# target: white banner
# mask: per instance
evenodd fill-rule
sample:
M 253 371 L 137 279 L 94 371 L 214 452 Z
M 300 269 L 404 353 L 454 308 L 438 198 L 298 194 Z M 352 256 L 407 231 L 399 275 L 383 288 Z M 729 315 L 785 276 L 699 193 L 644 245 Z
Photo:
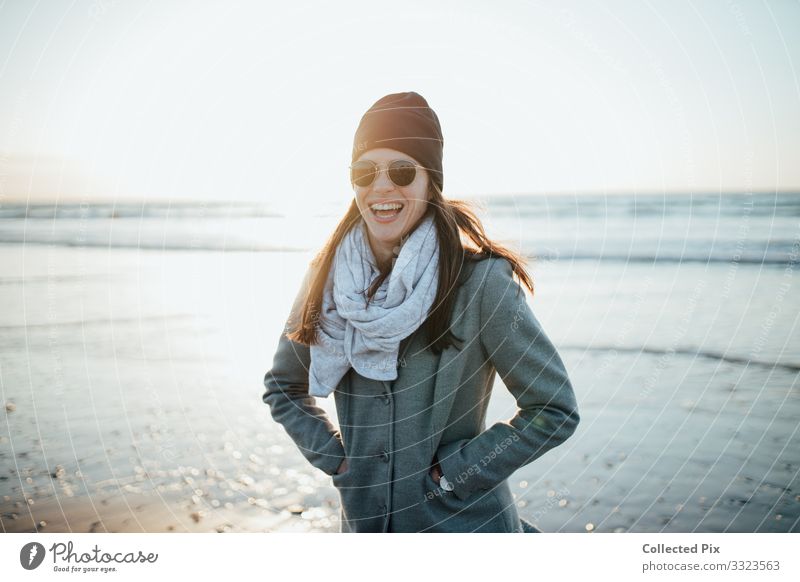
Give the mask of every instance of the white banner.
M 450 580 L 497 580 L 507 576 L 538 580 L 548 575 L 564 580 L 579 576 L 612 577 L 616 580 L 798 580 L 798 537 L 790 534 L 550 534 L 528 535 L 479 534 L 399 534 L 390 536 L 376 535 L 282 534 L 7 534 L 0 536 L 0 572 L 3 580 L 165 580 L 197 576 L 203 580 L 215 577 L 268 580 L 318 575 L 333 579 L 374 581 L 378 578 Z

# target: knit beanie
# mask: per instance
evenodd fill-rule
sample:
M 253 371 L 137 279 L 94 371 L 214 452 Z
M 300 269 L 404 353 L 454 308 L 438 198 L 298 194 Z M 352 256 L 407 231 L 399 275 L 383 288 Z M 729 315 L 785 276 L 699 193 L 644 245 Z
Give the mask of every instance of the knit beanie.
M 427 171 L 433 183 L 443 190 L 443 174 L 442 170 L 443 148 L 443 137 L 438 117 L 422 96 L 414 92 L 406 92 L 387 95 L 378 100 L 362 117 L 355 135 L 352 154 L 353 163 L 366 151 L 377 148 L 390 148 L 404 153 L 416 159 Z

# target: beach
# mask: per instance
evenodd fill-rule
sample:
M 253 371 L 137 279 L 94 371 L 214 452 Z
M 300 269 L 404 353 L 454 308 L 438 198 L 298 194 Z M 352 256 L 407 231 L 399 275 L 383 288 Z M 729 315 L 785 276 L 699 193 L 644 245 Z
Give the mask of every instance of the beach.
M 328 530 L 338 499 L 326 476 L 311 469 L 290 445 L 261 400 L 261 379 L 269 366 L 269 350 L 281 332 L 280 309 L 257 300 L 258 288 L 286 308 L 289 290 L 274 284 L 282 263 L 294 264 L 299 254 L 280 255 L 144 253 L 134 250 L 112 250 L 114 270 L 81 274 L 84 265 L 106 265 L 107 250 L 31 246 L 25 249 L 26 260 L 53 270 L 26 274 L 27 285 L 4 285 L 4 291 L 21 299 L 6 328 L 3 350 L 3 400 L 13 404 L 2 438 L 2 514 L 5 531 L 215 531 Z M 244 306 L 251 302 L 262 303 L 263 312 L 257 315 Z M 31 305 L 50 305 L 50 310 L 33 309 Z
M 38 218 L 6 206 L 0 213 L 0 403 L 0 523 L 4 532 L 207 532 L 338 531 L 338 496 L 328 477 L 308 464 L 261 400 L 264 378 L 304 271 L 334 220 L 330 215 L 314 217 L 314 233 L 298 237 L 300 219 L 270 212 L 216 213 L 205 206 L 203 213 L 109 215 L 107 209 L 66 215 L 40 208 Z M 488 228 L 533 256 L 529 266 L 536 285 L 530 305 L 565 362 L 577 396 L 582 421 L 572 439 L 514 473 L 509 480 L 520 515 L 547 532 L 800 532 L 800 295 L 797 291 L 800 259 L 800 195 L 769 204 L 749 196 L 700 207 L 662 204 L 655 199 L 607 201 L 607 197 L 559 200 L 497 199 L 486 205 Z M 516 410 L 514 399 L 497 379 L 486 424 L 509 419 Z M 333 398 L 316 400 L 336 423 Z

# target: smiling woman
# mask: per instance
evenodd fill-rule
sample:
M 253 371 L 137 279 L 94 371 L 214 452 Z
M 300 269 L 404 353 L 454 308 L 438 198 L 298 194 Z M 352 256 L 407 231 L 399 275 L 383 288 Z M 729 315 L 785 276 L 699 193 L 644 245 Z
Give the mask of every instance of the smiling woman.
M 312 263 L 293 306 L 270 371 L 266 375 L 264 400 L 312 465 L 331 475 L 341 498 L 341 529 L 350 532 L 533 532 L 536 528 L 520 519 L 507 480 L 514 471 L 570 438 L 579 421 L 575 396 L 563 362 L 530 309 L 519 281 L 532 293 L 533 284 L 517 254 L 487 238 L 480 221 L 465 203 L 444 198 L 442 164 L 443 140 L 438 117 L 419 94 L 403 93 L 382 97 L 361 119 L 354 141 L 351 170 L 354 201 L 330 238 Z M 517 401 L 518 411 L 512 418 L 484 430 L 488 401 L 497 372 Z M 313 399 L 334 393 L 341 432 L 336 430 Z
M 368 151 L 361 155 L 351 168 L 351 176 L 355 191 L 355 200 L 360 212 L 368 226 L 368 235 L 370 244 L 375 253 L 379 266 L 385 267 L 391 261 L 398 241 L 420 221 L 427 210 L 430 187 L 427 172 L 418 162 L 409 156 L 392 149 L 381 148 Z

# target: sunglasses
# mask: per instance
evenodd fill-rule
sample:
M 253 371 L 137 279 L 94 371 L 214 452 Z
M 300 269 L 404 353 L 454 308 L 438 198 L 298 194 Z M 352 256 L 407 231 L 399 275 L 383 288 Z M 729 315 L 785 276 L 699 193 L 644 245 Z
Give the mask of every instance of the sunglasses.
M 411 161 L 405 160 L 396 160 L 389 163 L 387 168 L 387 172 L 390 179 L 397 187 L 404 187 L 410 185 L 415 179 L 417 172 L 417 165 Z M 371 185 L 377 177 L 380 171 L 380 167 L 374 161 L 364 160 L 354 163 L 350 168 L 350 172 L 351 182 L 360 187 L 366 187 Z

